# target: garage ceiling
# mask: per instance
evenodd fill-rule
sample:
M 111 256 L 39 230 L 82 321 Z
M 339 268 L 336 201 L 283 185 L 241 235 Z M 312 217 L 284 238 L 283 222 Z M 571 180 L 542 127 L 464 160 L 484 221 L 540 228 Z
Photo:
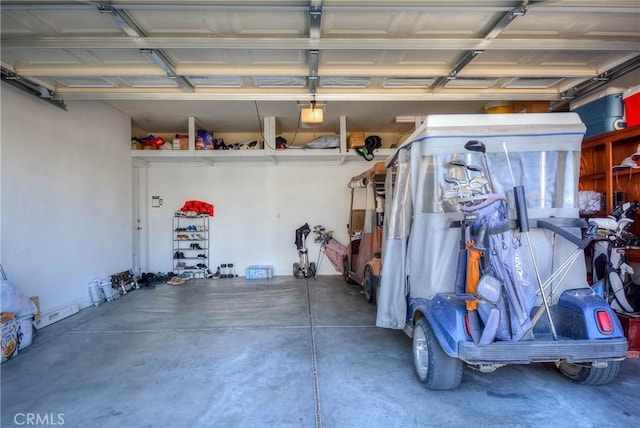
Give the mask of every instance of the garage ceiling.
M 211 128 L 224 127 L 226 131 L 247 131 L 257 126 L 256 115 L 274 114 L 284 129 L 296 128 L 300 105 L 314 99 L 326 105 L 325 122 L 329 127 L 342 114 L 364 129 L 395 131 L 397 116 L 481 111 L 488 102 L 549 101 L 554 109 L 566 109 L 566 101 L 588 94 L 601 85 L 621 82 L 623 87 L 640 84 L 640 2 L 630 1 L 559 0 L 555 1 L 434 1 L 424 0 L 198 1 L 127 0 L 111 1 L 1 1 L 1 57 L 4 81 L 25 86 L 38 96 L 51 101 L 103 100 L 131 116 L 135 125 L 158 132 L 184 127 L 186 116 L 192 115 Z

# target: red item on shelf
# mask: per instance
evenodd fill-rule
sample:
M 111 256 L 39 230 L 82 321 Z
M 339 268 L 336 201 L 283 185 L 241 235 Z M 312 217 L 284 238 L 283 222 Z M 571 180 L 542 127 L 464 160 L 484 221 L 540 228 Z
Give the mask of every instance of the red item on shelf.
M 214 205 L 204 202 L 195 200 L 186 201 L 180 211 L 187 212 L 191 211 L 200 214 L 204 214 L 208 215 L 212 217 L 214 216 Z

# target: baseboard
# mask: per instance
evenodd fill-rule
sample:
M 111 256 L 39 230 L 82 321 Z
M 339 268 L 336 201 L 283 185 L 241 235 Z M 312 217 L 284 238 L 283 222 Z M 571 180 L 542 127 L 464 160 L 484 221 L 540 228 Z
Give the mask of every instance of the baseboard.
M 84 298 L 86 299 L 79 299 L 67 305 L 51 310 L 45 314 L 41 314 L 38 320 L 33 322 L 33 324 L 36 328 L 40 329 L 77 313 L 81 310 L 91 305 L 90 299 Z

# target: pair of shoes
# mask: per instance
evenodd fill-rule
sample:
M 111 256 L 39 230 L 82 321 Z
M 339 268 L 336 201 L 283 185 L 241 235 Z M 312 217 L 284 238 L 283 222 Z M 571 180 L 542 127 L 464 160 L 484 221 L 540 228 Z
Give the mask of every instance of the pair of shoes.
M 196 266 L 197 268 L 202 269 L 207 269 L 207 268 L 206 264 L 200 263 L 199 262 Z
M 186 264 L 183 262 L 179 262 L 177 263 L 176 264 L 175 269 L 180 270 L 186 269 Z
M 191 245 L 190 243 L 190 248 L 192 249 L 203 250 L 203 248 L 197 243 L 192 243 Z
M 182 252 L 176 252 L 175 251 L 173 259 L 174 258 L 175 259 L 181 259 L 185 258 L 184 253 Z
M 182 278 L 178 276 L 174 276 L 168 281 L 167 282 L 168 285 L 178 286 L 179 285 L 183 285 L 186 281 Z
M 204 254 L 198 254 L 197 257 L 198 258 L 206 259 L 206 255 Z
M 208 273 L 207 278 L 214 279 L 219 279 L 221 275 L 220 267 L 219 266 L 214 274 L 211 274 L 209 270 L 207 270 Z
M 179 240 L 188 240 L 189 238 L 189 236 L 185 234 L 178 234 L 177 236 L 176 234 L 176 239 Z

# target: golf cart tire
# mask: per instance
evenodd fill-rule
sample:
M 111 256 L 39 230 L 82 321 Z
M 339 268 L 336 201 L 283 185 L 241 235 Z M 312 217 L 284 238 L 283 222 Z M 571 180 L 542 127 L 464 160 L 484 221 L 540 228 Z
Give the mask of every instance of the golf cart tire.
M 591 386 L 604 385 L 613 381 L 618 375 L 620 367 L 620 361 L 609 361 L 607 367 L 602 368 L 598 368 L 581 364 L 572 364 L 563 361 L 557 366 L 563 376 L 572 381 L 579 384 Z
M 421 317 L 416 323 L 413 333 L 413 348 L 414 364 L 418 378 L 425 388 L 432 390 L 449 390 L 457 388 L 461 381 L 463 370 L 463 364 L 461 360 L 449 356 L 442 349 L 426 319 Z
M 300 266 L 298 262 L 295 262 L 293 265 L 293 276 L 297 278 L 299 278 L 300 274 Z
M 343 257 L 343 277 L 346 283 L 350 285 L 356 283 L 351 279 L 350 274 L 350 265 L 348 257 L 344 256 L 346 257 Z
M 309 267 L 309 276 L 315 279 L 316 277 L 316 270 L 317 270 L 315 262 L 310 262 Z
M 369 265 L 365 268 L 363 284 L 364 292 L 365 297 L 368 303 L 375 304 L 376 302 L 376 294 L 377 282 L 378 278 L 374 275 Z

